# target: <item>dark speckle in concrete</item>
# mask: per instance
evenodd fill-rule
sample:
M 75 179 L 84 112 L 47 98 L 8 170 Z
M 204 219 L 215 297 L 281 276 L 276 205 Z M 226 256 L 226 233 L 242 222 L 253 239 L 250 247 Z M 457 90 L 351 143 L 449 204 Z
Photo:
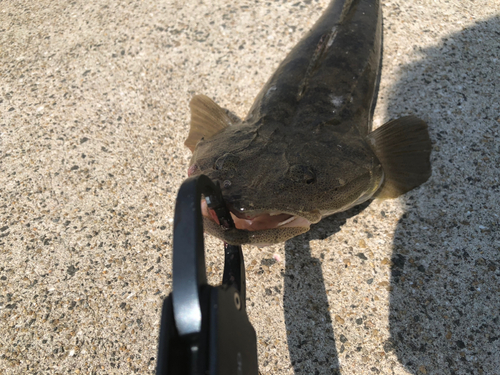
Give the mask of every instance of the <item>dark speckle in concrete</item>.
M 110 0 L 59 2 L 6 0 L 0 10 L 0 316 L 1 373 L 154 374 L 162 299 L 171 292 L 173 211 L 178 188 L 186 176 L 191 153 L 183 145 L 189 126 L 189 101 L 194 94 L 204 94 L 240 117 L 245 117 L 256 95 L 279 63 L 326 8 L 328 0 L 294 2 L 160 1 L 123 2 Z M 375 201 L 351 215 L 338 214 L 320 225 L 324 232 L 284 245 L 261 248 L 245 246 L 248 315 L 257 332 L 260 373 L 277 375 L 306 374 L 497 374 L 500 367 L 499 313 L 500 309 L 500 223 L 499 218 L 500 166 L 499 2 L 405 0 L 383 1 L 384 27 L 384 60 L 374 123 L 375 129 L 390 119 L 413 114 L 427 121 L 433 146 L 431 157 L 433 174 L 427 183 L 398 200 Z M 208 281 L 215 286 L 221 282 L 224 254 L 221 242 L 205 235 Z M 304 259 L 294 257 L 305 248 L 309 255 Z

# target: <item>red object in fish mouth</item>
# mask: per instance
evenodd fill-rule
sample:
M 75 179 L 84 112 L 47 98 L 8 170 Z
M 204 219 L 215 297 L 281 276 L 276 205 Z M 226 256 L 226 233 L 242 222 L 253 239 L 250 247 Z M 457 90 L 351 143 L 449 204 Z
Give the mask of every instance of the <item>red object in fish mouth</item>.
M 237 229 L 251 231 L 256 231 L 280 228 L 289 227 L 309 227 L 312 223 L 308 220 L 301 217 L 283 213 L 279 214 L 274 214 L 264 213 L 251 218 L 241 218 L 230 212 Z M 203 216 L 204 216 L 214 221 L 218 224 L 220 224 L 219 220 L 214 210 L 208 208 L 205 200 L 203 199 L 201 204 Z

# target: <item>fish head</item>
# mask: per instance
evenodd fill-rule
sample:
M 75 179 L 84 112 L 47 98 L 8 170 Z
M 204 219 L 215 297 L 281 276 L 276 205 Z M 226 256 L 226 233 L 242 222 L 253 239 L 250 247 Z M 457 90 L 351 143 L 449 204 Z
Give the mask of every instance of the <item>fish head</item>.
M 370 198 L 380 185 L 383 178 L 383 172 L 380 164 L 368 145 L 361 137 L 355 137 L 351 134 L 325 135 L 324 131 L 317 135 L 310 132 L 293 134 L 279 123 L 274 124 L 267 122 L 265 126 L 243 123 L 237 126 L 231 126 L 207 139 L 201 139 L 194 150 L 189 170 L 190 175 L 204 174 L 220 184 L 223 196 L 235 221 L 236 229 L 226 230 L 218 225 L 217 219 L 203 203 L 206 230 L 229 243 L 236 244 L 250 243 L 261 245 L 281 242 L 309 230 L 311 224 L 316 223 L 323 217 L 349 208 Z

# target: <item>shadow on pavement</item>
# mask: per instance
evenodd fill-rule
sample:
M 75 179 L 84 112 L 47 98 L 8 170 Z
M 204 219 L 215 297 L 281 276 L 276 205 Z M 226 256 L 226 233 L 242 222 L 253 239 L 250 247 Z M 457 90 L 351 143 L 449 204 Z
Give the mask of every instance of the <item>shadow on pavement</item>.
M 310 241 L 326 238 L 338 232 L 347 219 L 358 214 L 370 204 L 366 203 L 342 213 L 326 218 L 312 227 L 310 231 L 286 242 L 285 247 L 286 264 L 284 286 L 284 305 L 285 319 L 290 357 L 295 373 L 314 374 L 340 374 L 336 343 L 333 330 L 325 284 L 320 260 L 311 256 Z
M 391 338 L 385 347 L 394 350 L 400 362 L 410 373 L 418 374 L 500 374 L 500 229 L 499 225 L 500 187 L 499 183 L 500 169 L 500 18 L 492 18 L 445 38 L 439 46 L 423 50 L 423 60 L 403 68 L 409 72 L 395 87 L 388 107 L 402 110 L 399 98 L 404 98 L 416 108 L 403 108 L 427 121 L 435 144 L 432 156 L 433 174 L 427 185 L 416 193 L 408 193 L 406 212 L 398 223 L 393 244 L 393 264 L 391 273 L 390 328 Z M 417 107 L 422 101 L 419 97 L 434 98 L 426 101 L 428 107 Z

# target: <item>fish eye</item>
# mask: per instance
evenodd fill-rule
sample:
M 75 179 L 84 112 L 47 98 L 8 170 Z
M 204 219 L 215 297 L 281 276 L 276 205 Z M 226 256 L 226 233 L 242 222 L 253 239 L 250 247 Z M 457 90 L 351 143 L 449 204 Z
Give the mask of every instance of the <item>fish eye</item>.
M 310 185 L 316 182 L 316 176 L 315 174 L 310 167 L 302 165 L 295 165 L 289 168 L 289 176 L 292 181 L 300 183 L 304 183 Z
M 307 178 L 309 179 L 305 180 L 306 184 L 311 184 L 315 182 L 315 179 L 313 178 Z
M 213 169 L 218 170 L 227 170 L 236 169 L 237 165 L 239 161 L 239 157 L 235 155 L 230 153 L 226 153 L 217 159 L 214 164 Z

